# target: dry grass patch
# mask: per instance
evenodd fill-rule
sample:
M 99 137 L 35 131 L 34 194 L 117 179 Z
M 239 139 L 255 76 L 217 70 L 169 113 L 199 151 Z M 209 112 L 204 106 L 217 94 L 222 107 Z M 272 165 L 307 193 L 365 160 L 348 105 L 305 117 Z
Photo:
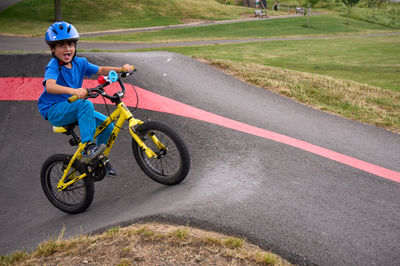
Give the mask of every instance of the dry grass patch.
M 295 71 L 251 63 L 240 63 L 227 60 L 206 60 L 202 59 L 201 61 L 206 62 L 231 75 L 244 81 L 256 86 L 268 89 L 318 109 L 322 110 L 365 123 L 382 127 L 395 132 L 400 133 L 400 91 L 389 90 L 347 80 L 343 80 L 321 75 Z
M 130 265 L 180 265 L 187 264 L 216 265 L 292 265 L 278 256 L 262 250 L 240 238 L 236 238 L 194 228 L 156 223 L 147 223 L 145 224 L 136 224 L 123 228 L 117 227 L 111 228 L 101 235 L 83 236 L 66 240 L 54 239 L 42 243 L 34 253 L 17 252 L 9 256 L 1 256 L 0 265 Z

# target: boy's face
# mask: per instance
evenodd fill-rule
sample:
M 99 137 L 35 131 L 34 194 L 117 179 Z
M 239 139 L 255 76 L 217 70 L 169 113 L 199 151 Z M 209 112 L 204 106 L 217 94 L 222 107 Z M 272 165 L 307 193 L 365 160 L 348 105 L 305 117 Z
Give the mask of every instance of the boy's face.
M 67 64 L 71 62 L 75 53 L 76 45 L 76 43 L 72 41 L 64 41 L 56 44 L 51 50 L 57 58 Z

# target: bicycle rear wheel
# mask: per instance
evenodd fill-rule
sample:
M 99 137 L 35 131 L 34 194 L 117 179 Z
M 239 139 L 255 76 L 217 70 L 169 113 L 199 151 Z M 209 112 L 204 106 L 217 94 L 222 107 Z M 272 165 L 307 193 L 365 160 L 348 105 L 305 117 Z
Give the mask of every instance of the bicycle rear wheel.
M 81 213 L 87 209 L 93 201 L 94 193 L 94 184 L 87 182 L 89 181 L 85 178 L 69 186 L 64 190 L 61 191 L 57 189 L 58 182 L 62 177 L 64 173 L 64 170 L 67 166 L 69 162 L 68 155 L 64 154 L 56 154 L 49 157 L 43 164 L 41 172 L 41 183 L 43 191 L 48 199 L 55 207 L 64 212 L 71 214 Z M 73 176 L 76 171 L 72 166 L 69 175 Z
M 137 162 L 141 168 L 150 178 L 159 183 L 166 185 L 174 185 L 179 183 L 186 178 L 190 168 L 190 158 L 188 150 L 182 139 L 170 128 L 163 124 L 156 122 L 143 122 L 136 130 L 139 136 L 146 145 L 148 147 L 157 154 L 157 158 L 149 158 L 144 151 L 140 147 L 135 140 L 132 140 L 132 147 L 133 153 Z M 159 149 L 150 136 L 155 135 L 158 140 L 167 148 L 165 149 Z

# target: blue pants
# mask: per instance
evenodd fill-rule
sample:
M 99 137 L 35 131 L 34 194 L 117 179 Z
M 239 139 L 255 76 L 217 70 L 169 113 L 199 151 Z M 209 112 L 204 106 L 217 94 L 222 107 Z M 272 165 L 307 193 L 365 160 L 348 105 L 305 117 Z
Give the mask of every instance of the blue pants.
M 80 132 L 81 142 L 84 143 L 91 141 L 92 143 L 95 133 L 96 127 L 102 123 L 107 117 L 104 115 L 94 110 L 94 106 L 90 101 L 86 100 L 78 100 L 72 103 L 65 101 L 55 104 L 48 110 L 47 118 L 52 125 L 57 126 L 62 126 L 70 124 L 78 121 Z M 97 137 L 97 144 L 106 144 L 113 129 L 115 125 L 111 124 Z

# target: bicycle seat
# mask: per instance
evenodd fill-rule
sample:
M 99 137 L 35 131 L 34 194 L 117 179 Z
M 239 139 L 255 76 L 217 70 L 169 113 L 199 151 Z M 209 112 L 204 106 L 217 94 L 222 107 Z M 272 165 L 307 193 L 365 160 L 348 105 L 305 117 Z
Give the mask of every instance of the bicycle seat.
M 78 125 L 78 122 L 75 122 L 67 125 L 61 126 L 53 126 L 53 132 L 58 133 L 66 133 L 71 131 L 76 127 L 74 126 Z

